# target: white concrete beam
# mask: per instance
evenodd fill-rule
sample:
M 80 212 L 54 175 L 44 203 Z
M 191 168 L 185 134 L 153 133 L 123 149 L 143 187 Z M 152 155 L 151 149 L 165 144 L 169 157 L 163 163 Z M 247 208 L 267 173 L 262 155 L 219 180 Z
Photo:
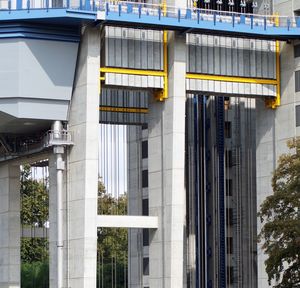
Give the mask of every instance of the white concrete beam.
M 98 215 L 97 218 L 97 227 L 121 228 L 142 228 L 157 229 L 158 227 L 158 217 L 144 216 L 139 216 L 109 215 Z

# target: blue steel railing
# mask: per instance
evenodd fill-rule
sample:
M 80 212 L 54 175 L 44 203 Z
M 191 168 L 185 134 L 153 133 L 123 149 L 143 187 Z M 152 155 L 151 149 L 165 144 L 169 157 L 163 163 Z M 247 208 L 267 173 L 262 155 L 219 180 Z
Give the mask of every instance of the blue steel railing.
M 171 18 L 176 18 L 180 22 L 181 19 L 189 19 L 199 21 L 210 21 L 215 23 L 228 23 L 234 26 L 237 24 L 244 24 L 251 27 L 260 26 L 267 30 L 268 27 L 295 28 L 300 28 L 300 17 L 292 17 L 272 15 L 267 15 L 249 14 L 205 9 L 191 8 L 179 8 L 167 6 L 167 7 L 157 4 L 153 4 L 123 1 L 113 1 L 101 2 L 100 0 L 98 8 L 100 10 L 105 10 L 107 15 L 112 12 L 117 13 L 120 15 L 124 13 L 139 15 L 140 17 L 147 16 L 156 16 L 159 20 L 164 17 Z
M 179 8 L 154 4 L 135 2 L 95 0 L 0 0 L 0 11 L 29 10 L 44 9 L 44 10 L 60 8 L 83 11 L 104 11 L 107 16 L 112 13 L 121 16 L 122 14 L 133 15 L 137 16 L 141 18 L 144 16 L 154 16 L 159 20 L 164 18 L 173 20 L 176 19 L 179 23 L 182 19 L 189 20 L 193 20 L 193 22 L 197 22 L 206 21 L 211 22 L 216 25 L 222 23 L 230 24 L 233 28 L 237 24 L 243 24 L 252 29 L 258 27 L 263 27 L 265 31 L 270 27 L 286 28 L 288 30 L 294 28 L 300 28 L 300 17 L 273 16 L 269 15 L 261 15 L 247 14 L 224 11 L 220 11 L 204 9 L 186 8 Z

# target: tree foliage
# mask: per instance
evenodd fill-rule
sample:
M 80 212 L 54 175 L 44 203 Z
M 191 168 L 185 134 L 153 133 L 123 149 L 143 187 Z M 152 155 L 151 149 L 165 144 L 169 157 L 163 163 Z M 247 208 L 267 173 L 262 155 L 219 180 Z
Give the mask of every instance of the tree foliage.
M 258 214 L 262 223 L 264 223 L 259 237 L 261 242 L 263 242 L 263 248 L 268 257 L 265 263 L 270 285 L 274 279 L 276 283 L 273 287 L 280 288 L 299 288 L 300 286 L 300 191 L 300 138 L 288 141 L 289 153 L 283 155 L 279 158 L 278 165 L 273 175 L 272 182 L 273 194 L 264 201 Z
M 44 226 L 48 220 L 49 212 L 49 198 L 46 183 L 37 180 L 32 177 L 30 165 L 25 165 L 21 172 L 21 186 L 20 190 L 21 196 L 21 224 L 25 227 L 34 229 L 34 227 L 44 227 Z M 49 287 L 49 263 L 48 240 L 45 238 L 34 237 L 30 238 L 21 238 L 21 286 L 24 288 L 35 288 L 33 287 L 45 288 Z
M 114 280 L 112 278 L 112 270 L 116 275 L 116 287 L 126 287 L 124 282 L 126 270 L 128 250 L 128 244 L 127 229 L 121 228 L 98 228 L 98 257 L 100 263 L 98 273 L 98 275 L 105 284 L 109 288 Z M 125 194 L 121 195 L 118 199 L 107 193 L 104 185 L 99 178 L 98 193 L 98 215 L 127 215 L 127 195 Z

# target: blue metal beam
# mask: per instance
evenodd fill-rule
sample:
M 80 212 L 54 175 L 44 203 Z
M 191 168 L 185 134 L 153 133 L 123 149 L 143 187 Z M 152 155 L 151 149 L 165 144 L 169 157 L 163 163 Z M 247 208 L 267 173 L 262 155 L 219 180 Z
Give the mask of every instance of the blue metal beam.
M 80 25 L 82 21 L 98 22 L 110 25 L 114 25 L 147 29 L 164 29 L 177 30 L 182 32 L 203 33 L 211 33 L 217 35 L 285 40 L 296 38 L 300 38 L 300 17 L 280 17 L 280 21 L 274 16 L 243 14 L 200 9 L 180 9 L 167 7 L 167 11 L 162 11 L 161 5 L 154 5 L 142 3 L 124 2 L 114 3 L 82 0 L 75 6 L 68 0 L 64 8 L 53 8 L 49 6 L 49 1 L 46 1 L 46 7 L 33 7 L 31 2 L 28 1 L 27 7 L 22 7 L 22 2 L 16 0 L 16 10 L 12 9 L 12 0 L 7 0 L 7 10 L 0 10 L 0 21 L 9 21 L 24 20 L 28 21 L 39 20 L 46 23 L 50 21 L 59 23 L 63 19 L 66 24 Z

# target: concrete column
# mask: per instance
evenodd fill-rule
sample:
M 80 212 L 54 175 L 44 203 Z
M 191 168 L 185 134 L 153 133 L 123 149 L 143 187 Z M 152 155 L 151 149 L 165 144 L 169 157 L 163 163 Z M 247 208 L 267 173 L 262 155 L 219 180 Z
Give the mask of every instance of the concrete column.
M 77 288 L 87 288 L 96 287 L 97 234 L 96 221 L 97 212 L 98 176 L 98 162 L 99 106 L 99 79 L 100 57 L 100 29 L 87 27 L 83 30 L 79 54 L 79 59 L 77 66 L 76 77 L 69 118 L 69 129 L 73 134 L 75 146 L 70 149 L 67 162 L 69 201 L 68 205 L 69 209 L 69 282 L 68 287 Z
M 184 181 L 185 125 L 185 111 L 186 89 L 185 81 L 186 65 L 186 53 L 185 36 L 173 33 L 169 33 L 169 41 L 168 45 L 169 55 L 169 97 L 164 103 L 152 101 L 150 104 L 149 127 L 149 157 L 148 161 L 149 173 L 149 212 L 150 216 L 159 216 L 159 227 L 157 231 L 150 232 L 150 245 L 149 249 L 150 263 L 150 270 L 149 281 L 150 287 L 161 288 L 179 288 L 184 287 L 184 257 L 185 225 L 185 185 Z
M 0 164 L 0 288 L 16 288 L 20 287 L 20 170 L 19 166 L 13 166 L 8 163 Z

